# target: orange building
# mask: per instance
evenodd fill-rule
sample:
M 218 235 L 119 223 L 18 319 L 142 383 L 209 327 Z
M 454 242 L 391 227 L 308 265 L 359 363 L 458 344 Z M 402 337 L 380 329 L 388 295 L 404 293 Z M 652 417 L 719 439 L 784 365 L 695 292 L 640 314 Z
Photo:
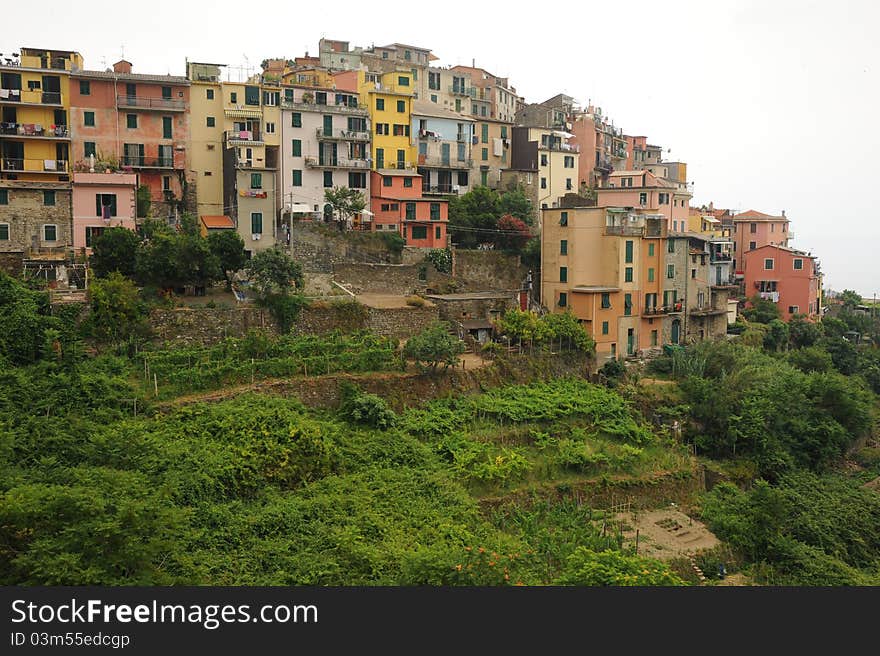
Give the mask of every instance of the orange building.
M 427 248 L 447 248 L 448 201 L 444 199 L 422 197 L 422 177 L 413 171 L 394 169 L 371 171 L 371 210 L 373 214 L 373 229 L 377 231 L 397 231 L 405 238 L 408 246 Z
M 817 319 L 821 314 L 821 275 L 818 259 L 810 254 L 783 246 L 768 244 L 749 251 L 745 255 L 745 291 L 747 296 L 757 295 L 777 304 L 782 319 L 787 321 L 795 314 L 802 314 L 811 319 Z

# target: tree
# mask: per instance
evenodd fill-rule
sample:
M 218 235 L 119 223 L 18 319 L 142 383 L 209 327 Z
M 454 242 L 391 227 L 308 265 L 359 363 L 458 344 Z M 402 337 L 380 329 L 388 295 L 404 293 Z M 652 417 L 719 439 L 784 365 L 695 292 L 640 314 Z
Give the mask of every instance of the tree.
M 88 260 L 92 272 L 95 276 L 104 277 L 114 271 L 130 278 L 134 276 L 136 255 L 140 239 L 137 234 L 127 228 L 119 227 L 111 227 L 95 238 L 92 247 L 92 253 Z
M 797 314 L 792 316 L 789 322 L 789 331 L 791 346 L 795 348 L 803 348 L 811 346 L 817 342 L 823 335 L 822 327 L 818 324 L 807 320 L 803 314 Z
M 789 341 L 789 328 L 787 324 L 779 319 L 774 319 L 767 324 L 769 328 L 764 337 L 764 348 L 773 351 L 783 350 L 787 345 Z
M 231 229 L 212 232 L 208 235 L 208 244 L 211 251 L 218 260 L 226 285 L 227 290 L 231 290 L 231 279 L 229 273 L 238 271 L 244 267 L 247 261 L 243 240 L 239 234 Z
M 858 305 L 862 304 L 862 295 L 853 290 L 843 290 L 840 295 L 840 299 L 844 307 L 851 309 Z
M 520 184 L 515 189 L 509 190 L 501 194 L 498 206 L 498 211 L 505 215 L 511 215 L 522 221 L 529 226 L 534 225 L 534 207 Z
M 453 197 L 449 204 L 449 230 L 454 234 L 457 244 L 462 248 L 476 248 L 479 243 L 493 242 L 498 218 L 501 214 L 499 197 L 496 192 L 484 186 L 478 186 L 460 197 Z
M 499 219 L 496 225 L 497 230 L 504 231 L 500 234 L 497 234 L 495 241 L 498 247 L 504 250 L 521 251 L 529 240 L 531 235 L 528 226 L 521 220 L 507 213 Z
M 450 334 L 447 325 L 441 322 L 435 322 L 420 333 L 410 338 L 405 345 L 403 352 L 404 357 L 415 360 L 421 369 L 436 372 L 439 365 L 443 364 L 445 369 L 458 363 L 458 356 L 465 351 L 464 344 L 455 336 Z
M 760 298 L 756 295 L 749 299 L 750 307 L 743 311 L 743 314 L 747 320 L 765 324 L 769 324 L 772 320 L 780 318 L 780 313 L 776 304 L 772 300 Z
M 346 187 L 340 187 L 336 186 L 331 189 L 326 189 L 324 193 L 325 201 L 332 206 L 336 218 L 338 229 L 343 230 L 348 226 L 351 219 L 354 215 L 363 211 L 366 206 L 366 200 L 362 192 Z
M 124 339 L 135 332 L 140 327 L 143 315 L 137 289 L 133 282 L 120 273 L 114 271 L 104 279 L 94 280 L 90 286 L 88 294 L 91 311 L 90 319 L 96 336 L 116 341 Z
M 626 555 L 618 551 L 608 550 L 597 552 L 579 545 L 567 559 L 565 568 L 557 582 L 563 585 L 594 586 L 685 586 L 684 581 L 671 571 L 667 565 L 657 560 Z
M 296 287 L 301 287 L 303 283 L 302 267 L 285 253 L 278 249 L 269 249 L 256 253 L 249 262 L 246 267 L 256 290 L 261 297 L 265 298 L 274 293 L 284 296 L 288 295 L 292 284 Z

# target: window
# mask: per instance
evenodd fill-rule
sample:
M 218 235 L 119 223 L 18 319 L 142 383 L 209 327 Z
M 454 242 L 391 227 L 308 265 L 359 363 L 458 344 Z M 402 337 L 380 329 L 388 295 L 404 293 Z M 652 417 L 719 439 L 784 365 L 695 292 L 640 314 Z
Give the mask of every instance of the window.
M 798 314 L 799 312 L 799 306 L 789 306 L 788 309 L 788 313 L 793 315 L 794 314 Z
M 297 112 L 292 112 L 292 120 L 291 127 L 302 127 L 302 118 L 301 113 Z
M 438 102 L 438 98 L 436 94 L 431 94 L 430 96 L 431 102 L 436 103 Z
M 694 279 L 696 278 L 696 269 L 691 269 L 691 278 Z
M 624 295 L 624 315 L 629 317 L 632 313 L 632 296 L 629 292 Z
M 383 98 L 377 98 L 376 101 L 376 110 L 384 110 L 385 108 L 385 102 Z
M 572 156 L 565 156 L 564 159 L 564 168 L 574 168 L 574 157 Z
M 469 185 L 469 175 L 467 171 L 460 171 L 457 175 L 457 184 L 462 187 L 465 187 Z
M 110 218 L 117 215 L 117 207 L 116 194 L 96 194 L 96 216 L 104 218 Z
M 793 268 L 796 270 L 802 270 L 803 268 L 803 259 L 797 258 L 796 257 L 793 261 Z
M 9 205 L 9 198 L 8 189 L 0 189 L 0 205 Z
M 440 240 L 442 237 L 442 231 L 440 226 L 436 226 L 435 229 L 435 239 Z
M 542 177 L 540 183 L 541 190 L 542 189 L 546 189 L 547 187 L 547 181 L 545 177 Z
M 348 177 L 348 184 L 349 188 L 356 189 L 361 189 L 366 188 L 366 173 L 362 172 L 349 172 Z
M 648 256 L 652 258 L 655 254 L 655 244 L 653 243 L 649 243 L 648 246 Z
M 489 136 L 488 134 L 489 128 L 488 124 L 484 123 L 481 126 L 481 143 L 488 143 Z
M 235 92 L 231 92 L 230 95 L 230 103 L 233 104 L 237 104 L 237 93 Z
M 126 95 L 130 98 L 136 97 L 136 84 L 132 83 L 126 83 Z
M 658 331 L 656 330 L 652 330 L 651 333 L 651 341 L 650 343 L 652 347 L 659 345 L 658 344 Z
M 376 148 L 376 166 L 378 170 L 384 168 L 384 149 L 380 148 Z
M 774 268 L 774 259 L 772 258 L 765 258 L 764 261 L 764 270 L 773 270 Z
M 434 90 L 440 90 L 440 73 L 438 72 L 429 71 L 428 76 L 428 88 Z M 433 101 L 436 102 L 436 98 L 432 98 Z
M 57 226 L 53 224 L 47 224 L 43 226 L 43 240 L 47 242 L 53 242 L 57 240 Z
M 251 234 L 262 234 L 263 230 L 262 218 L 262 213 L 258 212 L 253 212 L 255 213 L 251 213 Z
M 560 255 L 567 255 L 567 240 L 560 240 Z
M 302 187 L 302 170 L 292 170 L 292 186 L 298 187 Z
M 169 176 L 163 176 L 162 179 L 162 183 L 163 191 L 171 191 L 171 177 Z
M 393 181 L 392 177 L 388 176 L 383 176 L 382 181 L 383 186 L 386 187 L 391 187 L 393 182 Z
M 323 171 L 323 187 L 328 188 L 333 187 L 333 176 L 332 171 Z
M 204 176 L 208 177 L 212 176 L 212 172 L 209 171 L 205 171 L 204 174 Z
M 274 134 L 275 132 L 275 123 L 273 122 L 266 122 L 265 126 L 265 130 L 267 134 Z
M 55 206 L 56 202 L 56 191 L 43 191 L 43 202 L 44 206 Z
M 655 269 L 653 268 L 648 268 L 647 275 L 647 281 L 650 282 L 654 282 L 655 278 Z
M 602 334 L 604 335 L 608 335 L 609 333 L 609 322 L 607 321 L 603 321 L 602 324 Z
M 411 238 L 414 240 L 420 240 L 427 239 L 427 226 L 412 226 Z
M 375 130 L 377 135 L 389 135 L 389 124 L 385 123 L 375 123 Z
M 397 112 L 400 113 L 405 113 L 406 111 L 406 101 L 402 100 L 398 100 L 397 103 Z
M 207 89 L 206 92 L 206 99 L 209 100 L 213 100 L 214 98 L 214 90 L 212 89 Z
M 658 203 L 660 204 L 664 204 L 668 205 L 669 203 L 669 195 L 668 193 L 660 192 L 658 195 Z
M 606 309 L 611 308 L 610 293 L 601 293 L 601 308 Z
M 292 157 L 298 157 L 302 156 L 302 150 L 301 146 L 302 146 L 301 140 L 295 138 L 292 142 Z
M 487 161 L 488 159 L 488 148 L 482 148 L 481 151 L 481 155 L 482 161 Z
M 172 129 L 173 131 L 172 117 L 162 117 L 163 131 L 163 139 L 172 139 Z
M 172 95 L 172 88 L 169 86 L 163 86 L 161 91 L 163 100 L 164 99 L 171 99 Z
M 667 242 L 667 247 L 668 253 L 674 253 L 675 251 L 675 240 L 671 239 L 670 238 Z
M 627 282 L 633 282 L 633 267 L 625 267 L 625 274 L 624 281 Z
M 215 117 L 211 116 L 207 116 L 209 117 L 206 117 L 206 127 L 212 128 L 211 127 L 216 127 L 216 122 Z
M 393 128 L 393 132 L 394 136 L 409 136 L 410 131 L 409 129 L 410 125 L 398 124 L 394 124 Z
M 127 114 L 126 118 L 127 124 L 127 128 L 131 129 L 135 129 L 138 127 L 137 114 Z
M 563 210 L 560 214 L 560 220 L 559 222 L 560 226 L 565 227 L 568 225 L 568 212 Z
M 611 346 L 611 355 L 612 357 L 616 357 L 616 343 L 612 343 Z
M 566 190 L 572 190 L 572 180 L 571 178 L 567 178 L 566 181 Z
M 0 223 L 0 241 L 9 241 L 9 223 Z
M 754 234 L 755 233 L 757 232 L 757 224 L 755 223 L 750 223 L 750 233 Z
M 751 241 L 750 243 L 749 241 L 749 250 L 755 250 L 756 248 L 756 243 L 755 241 Z
M 262 189 L 262 173 L 251 173 L 251 180 L 250 185 L 251 189 Z
M 646 205 L 647 203 L 647 193 L 645 192 L 640 192 L 639 197 L 639 201 L 640 205 Z
M 567 267 L 560 267 L 559 276 L 560 282 L 563 282 L 561 283 L 567 282 Z
M 79 86 L 80 94 L 86 96 L 90 95 L 90 81 L 80 81 Z
M 84 142 L 84 158 L 88 159 L 91 156 L 96 156 L 96 142 Z
M 403 180 L 403 184 L 404 188 L 412 188 L 413 186 L 413 178 L 409 177 L 405 177 Z
M 559 295 L 559 299 L 558 303 L 559 307 L 566 307 L 567 303 L 567 293 L 561 292 Z
M 667 267 L 667 278 L 671 279 L 675 277 L 675 268 L 674 264 L 668 264 Z
M 83 116 L 83 122 L 84 126 L 91 127 L 95 127 L 95 112 L 91 111 L 84 111 Z
M 473 103 L 472 106 L 472 112 L 474 115 L 478 115 L 478 105 L 475 103 Z
M 542 153 L 540 157 L 540 165 L 543 166 L 547 166 L 548 164 L 548 160 L 547 155 Z
M 408 77 L 406 76 L 398 76 L 398 85 L 403 86 L 410 86 L 410 81 Z M 398 101 L 401 102 L 405 102 L 403 101 Z
M 625 243 L 625 263 L 633 263 L 633 241 L 628 239 Z
M 416 217 L 416 203 L 412 202 L 407 202 L 405 208 L 405 218 L 408 220 L 414 220 Z
M 441 212 L 440 203 L 431 202 L 430 207 L 430 220 L 440 220 L 441 216 Z
M 245 86 L 245 104 L 253 106 L 259 106 L 260 102 L 260 91 L 259 87 L 255 86 Z
M 397 169 L 404 169 L 406 164 L 405 159 L 406 161 L 406 151 L 401 149 L 397 150 Z

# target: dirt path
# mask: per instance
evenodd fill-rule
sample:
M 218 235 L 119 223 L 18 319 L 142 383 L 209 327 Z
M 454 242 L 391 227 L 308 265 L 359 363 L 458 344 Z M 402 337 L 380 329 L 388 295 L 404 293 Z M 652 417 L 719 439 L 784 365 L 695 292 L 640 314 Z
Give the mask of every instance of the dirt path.
M 630 529 L 623 532 L 625 541 L 634 545 L 636 540 L 636 533 L 638 529 L 639 539 L 638 550 L 640 555 L 663 560 L 683 556 L 692 555 L 698 551 L 712 548 L 720 544 L 718 538 L 702 523 L 673 508 L 652 511 L 619 514 L 615 517 Z

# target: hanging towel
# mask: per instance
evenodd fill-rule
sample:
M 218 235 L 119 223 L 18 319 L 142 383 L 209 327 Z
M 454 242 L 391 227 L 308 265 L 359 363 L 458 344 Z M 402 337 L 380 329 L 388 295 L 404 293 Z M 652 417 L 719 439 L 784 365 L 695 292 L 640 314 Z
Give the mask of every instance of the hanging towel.
M 10 90 L 6 89 L 0 89 L 0 98 L 9 98 L 10 96 Z
M 57 164 L 55 160 L 47 159 L 48 160 L 44 160 L 44 170 L 56 170 L 56 164 Z
M 502 139 L 498 138 L 493 138 L 493 155 L 498 157 L 502 156 L 503 152 L 503 146 Z

